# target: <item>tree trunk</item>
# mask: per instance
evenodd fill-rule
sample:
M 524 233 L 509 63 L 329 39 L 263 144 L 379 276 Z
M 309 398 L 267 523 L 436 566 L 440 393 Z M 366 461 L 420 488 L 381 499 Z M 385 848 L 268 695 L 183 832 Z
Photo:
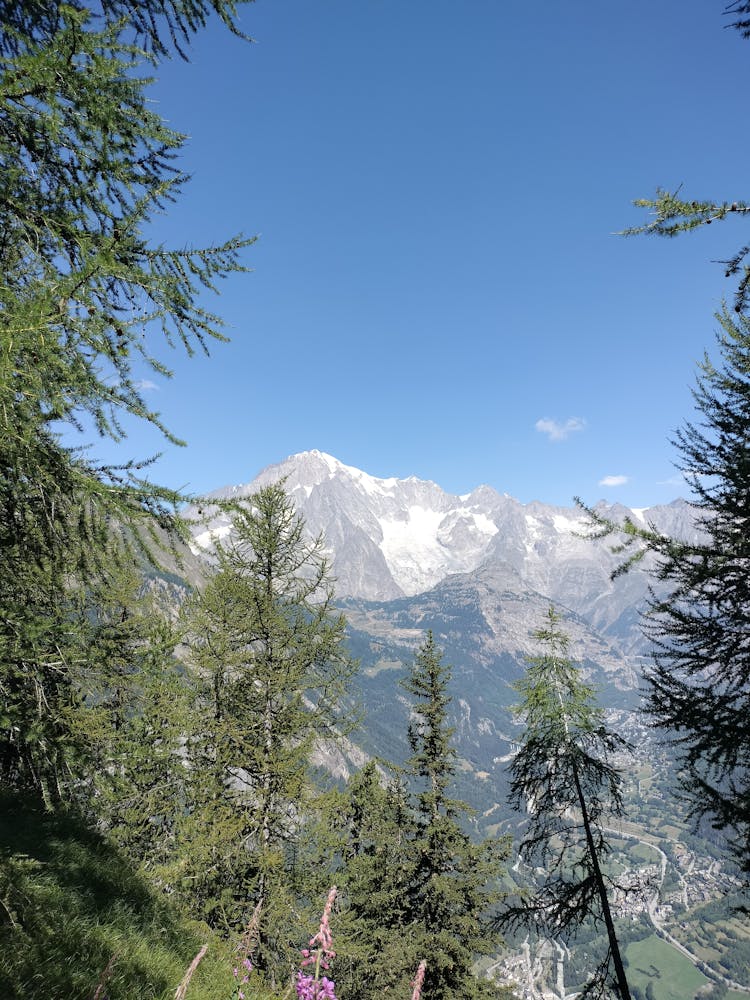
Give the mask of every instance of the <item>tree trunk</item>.
M 591 860 L 601 904 L 609 941 L 609 945 L 616 973 L 618 991 L 622 1000 L 632 1000 L 628 985 L 606 891 L 593 838 L 588 812 L 579 779 L 577 767 L 574 760 L 573 765 L 573 774 L 583 820 L 587 845 Z

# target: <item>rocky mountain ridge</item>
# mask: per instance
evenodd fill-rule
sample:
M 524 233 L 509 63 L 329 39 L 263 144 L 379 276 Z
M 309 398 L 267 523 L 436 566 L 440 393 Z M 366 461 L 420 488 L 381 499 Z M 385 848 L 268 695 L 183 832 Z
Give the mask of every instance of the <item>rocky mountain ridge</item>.
M 486 606 L 494 594 L 495 610 L 486 616 L 487 647 L 527 656 L 541 607 L 553 604 L 571 621 L 574 655 L 593 660 L 598 648 L 608 647 L 618 661 L 641 657 L 647 650 L 639 626 L 639 612 L 644 603 L 650 580 L 647 564 L 613 581 L 611 575 L 621 557 L 613 553 L 611 540 L 591 540 L 588 515 L 578 507 L 564 508 L 535 501 L 526 505 L 485 485 L 459 497 L 445 492 L 435 483 L 416 479 L 379 479 L 316 450 L 295 455 L 267 468 L 248 484 L 218 489 L 205 499 L 240 499 L 281 478 L 312 534 L 322 533 L 330 555 L 338 598 L 356 602 L 390 602 L 430 595 L 439 604 L 446 587 L 474 590 Z M 669 504 L 644 510 L 600 503 L 595 509 L 616 522 L 626 517 L 681 538 L 697 536 L 689 503 L 677 499 Z M 208 552 L 215 540 L 225 538 L 230 530 L 228 514 L 219 512 L 194 529 L 193 551 Z M 372 622 L 386 611 L 367 611 Z M 588 631 L 589 640 L 577 642 L 575 636 Z M 633 668 L 622 671 L 634 684 Z M 365 614 L 350 606 L 349 616 Z M 599 658 L 611 663 L 612 656 L 599 653 Z
M 551 506 L 537 501 L 525 505 L 485 484 L 462 496 L 450 495 L 433 482 L 416 479 L 377 478 L 319 451 L 307 451 L 264 469 L 250 483 L 222 488 L 209 493 L 205 499 L 240 499 L 273 482 L 285 478 L 286 488 L 313 534 L 323 533 L 330 553 L 339 596 L 381 601 L 422 593 L 454 573 L 472 572 L 485 563 L 507 562 L 527 583 L 556 600 L 571 592 L 573 605 L 580 603 L 581 575 L 593 571 L 600 591 L 611 590 L 604 583 L 617 563 L 608 546 L 587 541 L 587 517 L 581 509 Z M 616 505 L 600 504 L 598 509 L 616 521 L 626 516 L 681 536 L 692 529 L 688 504 L 679 500 L 664 506 L 634 510 Z M 195 528 L 194 549 L 205 550 L 229 531 L 228 517 L 221 513 Z

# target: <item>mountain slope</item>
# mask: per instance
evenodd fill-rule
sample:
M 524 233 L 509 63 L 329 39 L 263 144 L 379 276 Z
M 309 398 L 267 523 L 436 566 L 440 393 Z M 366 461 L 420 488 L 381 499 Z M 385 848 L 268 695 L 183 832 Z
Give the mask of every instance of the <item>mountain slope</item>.
M 563 508 L 536 502 L 525 505 L 484 485 L 461 497 L 448 494 L 434 483 L 415 479 L 378 479 L 315 450 L 292 456 L 262 471 L 251 483 L 216 490 L 205 499 L 241 499 L 266 484 L 285 477 L 288 490 L 312 533 L 323 533 L 330 553 L 338 597 L 384 601 L 423 594 L 453 575 L 482 571 L 488 586 L 500 586 L 520 594 L 531 591 L 574 612 L 625 654 L 637 656 L 646 652 L 638 625 L 638 613 L 646 596 L 649 578 L 644 566 L 612 582 L 611 575 L 618 561 L 608 541 L 587 539 L 587 515 L 577 508 Z M 679 499 L 668 505 L 637 511 L 601 504 L 596 509 L 616 521 L 628 517 L 681 537 L 695 536 L 690 505 Z M 229 529 L 228 515 L 219 513 L 195 529 L 194 551 L 209 550 L 214 539 L 225 537 Z

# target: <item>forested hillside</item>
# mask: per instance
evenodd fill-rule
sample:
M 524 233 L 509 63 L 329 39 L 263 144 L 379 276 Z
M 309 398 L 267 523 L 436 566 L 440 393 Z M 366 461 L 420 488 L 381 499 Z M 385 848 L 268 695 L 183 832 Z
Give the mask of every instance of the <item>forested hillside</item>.
M 671 973 L 685 996 L 748 996 L 747 878 L 750 873 L 750 712 L 748 560 L 750 347 L 748 247 L 725 263 L 737 295 L 720 313 L 715 357 L 701 364 L 695 395 L 698 418 L 676 434 L 681 469 L 694 497 L 688 531 L 672 534 L 684 503 L 649 518 L 628 508 L 596 507 L 570 518 L 537 505 L 529 512 L 491 492 L 449 499 L 433 484 L 355 478 L 382 503 L 377 518 L 357 500 L 360 519 L 335 554 L 348 599 L 337 595 L 326 539 L 309 530 L 285 478 L 197 499 L 153 480 L 151 457 L 99 462 L 91 442 L 126 444 L 127 428 L 146 424 L 174 448 L 181 443 L 149 402 L 143 370 L 169 378 L 169 352 L 202 353 L 225 339 L 222 319 L 206 306 L 222 281 L 243 280 L 254 239 L 239 234 L 206 246 L 169 248 L 159 237 L 158 219 L 175 211 L 189 179 L 180 166 L 186 142 L 151 100 L 152 76 L 167 59 L 187 60 L 198 35 L 220 29 L 242 38 L 236 0 L 32 0 L 0 3 L 0 827 L 0 994 L 21 1000 L 247 1000 L 368 1000 L 380 996 L 433 1000 L 582 995 L 671 1000 Z M 744 202 L 691 202 L 660 192 L 645 231 L 668 236 L 750 211 Z M 346 477 L 316 452 L 338 483 L 312 501 L 333 505 Z M 580 553 L 606 538 L 606 573 Z M 747 35 L 750 3 L 730 4 L 734 27 Z M 628 599 L 603 601 L 622 576 Z M 654 653 L 643 674 L 641 627 Z M 429 492 L 445 521 L 419 503 Z M 403 540 L 422 531 L 417 557 Z M 633 693 L 643 680 L 645 709 Z

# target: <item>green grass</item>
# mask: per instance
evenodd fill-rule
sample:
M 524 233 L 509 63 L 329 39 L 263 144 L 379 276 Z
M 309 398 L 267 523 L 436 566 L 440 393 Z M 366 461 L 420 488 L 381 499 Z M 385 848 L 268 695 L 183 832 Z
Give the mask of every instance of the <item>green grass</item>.
M 193 978 L 186 1000 L 225 1000 L 232 993 L 231 965 L 224 946 L 206 928 L 190 923 L 177 913 L 131 864 L 71 814 L 50 814 L 19 798 L 0 798 L 0 974 L 0 997 L 7 1000 L 91 1000 L 106 966 L 115 956 L 105 992 L 108 1000 L 157 1000 L 172 996 L 186 969 L 202 943 L 210 942 L 209 952 Z
M 660 863 L 660 856 L 655 847 L 651 847 L 645 844 L 639 842 L 628 846 L 627 850 L 630 857 L 649 864 Z
M 404 670 L 404 665 L 401 661 L 382 659 L 364 669 L 363 672 L 367 677 L 373 677 L 383 671 Z
M 627 977 L 630 984 L 645 990 L 649 983 L 653 984 L 654 1000 L 692 1000 L 700 988 L 708 983 L 708 979 L 694 967 L 688 959 L 665 941 L 652 935 L 645 939 L 629 944 L 626 950 L 628 964 Z

